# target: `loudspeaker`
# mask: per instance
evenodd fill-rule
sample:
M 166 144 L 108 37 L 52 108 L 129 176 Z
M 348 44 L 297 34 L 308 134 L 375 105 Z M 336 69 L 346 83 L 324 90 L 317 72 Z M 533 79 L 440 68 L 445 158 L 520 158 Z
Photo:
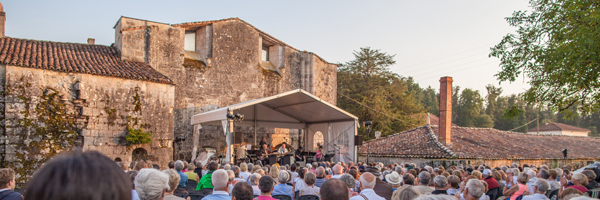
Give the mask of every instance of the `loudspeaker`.
M 355 135 L 354 140 L 354 145 L 360 146 L 361 145 L 362 145 L 363 140 L 363 136 L 361 135 Z

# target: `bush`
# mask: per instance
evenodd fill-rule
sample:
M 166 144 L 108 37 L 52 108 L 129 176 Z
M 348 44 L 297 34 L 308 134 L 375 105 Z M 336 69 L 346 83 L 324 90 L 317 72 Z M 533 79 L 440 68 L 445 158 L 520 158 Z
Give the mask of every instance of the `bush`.
M 152 137 L 151 139 L 152 133 L 146 132 L 145 133 L 143 129 L 134 129 L 129 127 L 127 128 L 128 134 L 126 135 L 126 139 L 129 143 L 134 144 L 147 144 L 152 142 Z

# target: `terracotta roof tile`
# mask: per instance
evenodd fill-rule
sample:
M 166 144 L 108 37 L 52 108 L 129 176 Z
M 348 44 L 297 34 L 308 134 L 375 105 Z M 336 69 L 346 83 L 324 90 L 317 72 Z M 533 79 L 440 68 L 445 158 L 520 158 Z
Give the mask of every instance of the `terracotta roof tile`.
M 359 149 L 359 154 L 366 154 L 370 145 L 370 154 L 380 156 L 419 158 L 458 158 L 475 159 L 479 158 L 492 159 L 563 159 L 561 151 L 567 148 L 569 152 L 568 157 L 579 159 L 596 159 L 600 158 L 600 138 L 547 135 L 539 135 L 511 132 L 488 128 L 473 128 L 452 126 L 452 144 L 443 144 L 439 142 L 435 136 L 438 132 L 438 126 L 432 126 L 430 127 L 426 125 L 421 127 L 395 134 L 387 137 L 369 141 L 364 143 Z
M 162 83 L 173 84 L 171 79 L 155 70 L 150 66 L 141 62 L 125 61 L 121 60 L 118 51 L 112 47 L 100 45 L 96 45 L 42 41 L 4 37 L 0 39 L 0 63 L 5 64 L 33 68 L 64 72 L 82 73 L 95 75 L 116 77 Z
M 402 157 L 414 157 L 437 158 L 453 157 L 453 153 L 441 145 L 433 134 L 429 126 L 425 125 L 417 128 L 392 135 L 387 137 L 369 141 L 365 143 L 360 147 L 358 152 L 361 154 L 367 154 L 368 151 L 372 155 Z
M 565 124 L 561 123 L 550 123 L 539 127 L 539 131 L 559 131 L 564 130 L 577 131 L 581 131 L 590 132 L 590 130 Z M 537 131 L 537 127 L 535 127 L 530 129 L 526 131 L 528 132 L 533 132 Z

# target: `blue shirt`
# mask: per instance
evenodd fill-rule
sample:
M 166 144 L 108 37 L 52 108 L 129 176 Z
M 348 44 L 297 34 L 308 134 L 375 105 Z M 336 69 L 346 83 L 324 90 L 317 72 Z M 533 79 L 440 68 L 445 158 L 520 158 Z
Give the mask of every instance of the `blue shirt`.
M 179 186 L 185 186 L 186 182 L 187 184 L 188 178 L 187 174 L 184 173 L 180 171 L 177 171 L 177 172 L 180 176 L 180 181 Z
M 210 195 L 204 197 L 203 200 L 231 200 L 232 198 L 227 192 L 221 191 L 212 191 L 214 192 Z
M 316 181 L 314 185 L 314 186 L 321 187 L 322 185 L 326 180 L 327 179 L 323 178 L 317 177 Z
M 281 184 L 276 185 L 273 190 L 272 196 L 279 195 L 286 195 L 293 199 L 293 187 L 286 184 Z

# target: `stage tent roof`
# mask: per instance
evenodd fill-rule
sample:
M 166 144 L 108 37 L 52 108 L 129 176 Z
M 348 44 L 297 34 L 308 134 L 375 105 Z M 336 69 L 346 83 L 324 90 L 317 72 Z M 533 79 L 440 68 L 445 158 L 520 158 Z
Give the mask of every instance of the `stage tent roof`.
M 307 125 L 314 124 L 357 121 L 357 117 L 317 97 L 303 90 L 299 89 L 272 96 L 258 99 L 251 100 L 202 113 L 192 116 L 191 121 L 192 125 L 209 122 L 227 120 L 226 116 L 228 112 L 237 113 L 244 115 L 244 122 L 249 123 L 256 122 L 257 126 L 266 127 L 288 128 L 299 129 L 305 128 Z

